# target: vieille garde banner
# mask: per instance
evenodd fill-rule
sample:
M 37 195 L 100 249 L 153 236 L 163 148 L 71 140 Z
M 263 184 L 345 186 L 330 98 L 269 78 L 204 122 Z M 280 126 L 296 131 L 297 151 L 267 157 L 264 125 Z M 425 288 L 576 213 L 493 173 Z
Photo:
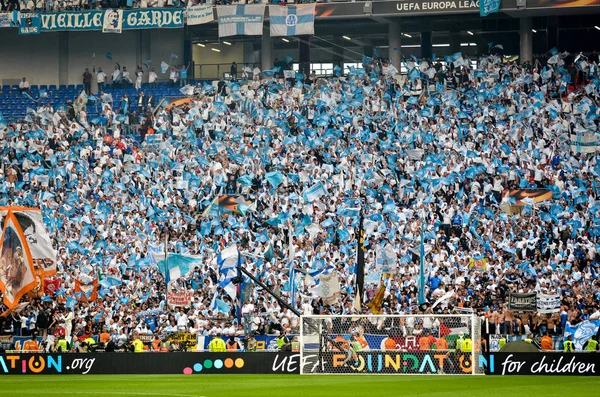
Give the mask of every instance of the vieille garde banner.
M 68 11 L 53 13 L 41 13 L 41 32 L 67 31 L 103 31 L 106 10 L 90 10 L 88 11 Z M 185 9 L 132 9 L 122 11 L 122 30 L 166 28 L 182 28 L 184 25 L 184 13 Z

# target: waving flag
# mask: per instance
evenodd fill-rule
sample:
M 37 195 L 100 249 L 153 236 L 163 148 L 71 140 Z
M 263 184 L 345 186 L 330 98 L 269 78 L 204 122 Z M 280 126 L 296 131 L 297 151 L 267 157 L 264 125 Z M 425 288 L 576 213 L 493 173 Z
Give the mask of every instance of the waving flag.
M 180 277 L 188 274 L 193 265 L 201 263 L 201 259 L 195 256 L 169 253 L 167 257 L 162 256 L 162 260 L 157 265 L 159 270 L 163 275 L 167 281 L 174 280 Z M 161 255 L 157 255 L 156 257 Z
M 600 326 L 600 320 L 593 320 L 591 321 L 587 320 L 573 326 L 568 323 L 566 324 L 564 334 L 564 340 L 566 341 L 568 336 L 572 334 L 572 338 L 576 350 L 582 350 L 586 342 L 587 342 L 597 334 Z
M 8 212 L 2 220 L 3 226 L 0 255 L 0 291 L 2 292 L 4 304 L 10 309 L 15 308 L 18 304 L 21 297 L 33 289 L 37 284 L 35 279 L 34 272 L 33 263 L 28 245 L 27 240 L 16 218 L 12 212 Z
M 81 280 L 76 280 L 75 282 L 74 295 L 78 301 L 83 302 L 90 302 L 96 300 L 98 296 L 97 289 L 98 284 L 98 280 L 94 279 L 93 281 L 85 283 Z
M 265 178 L 272 186 L 276 188 L 284 182 L 284 177 L 282 173 L 278 171 L 273 171 L 275 172 L 270 172 L 265 175 Z
M 217 11 L 219 27 L 219 37 L 223 37 L 239 35 L 263 35 L 263 25 L 265 9 L 265 5 L 234 5 L 232 6 L 218 6 Z
M 483 17 L 487 16 L 490 14 L 499 12 L 500 7 L 501 3 L 501 0 L 480 0 L 479 5 L 480 3 L 480 16 Z
M 226 248 L 221 252 L 217 255 L 217 259 L 216 259 L 219 270 L 221 272 L 228 269 L 235 268 L 241 262 L 241 258 L 235 244 Z
M 327 195 L 327 191 L 321 182 L 319 182 L 312 186 L 313 187 L 308 188 L 303 191 L 302 195 L 305 201 L 310 203 L 315 201 L 319 198 L 324 195 Z
M 269 7 L 270 25 L 270 33 L 272 37 L 281 36 L 310 35 L 314 35 L 314 25 L 315 3 L 308 5 L 289 5 L 285 7 L 277 5 Z

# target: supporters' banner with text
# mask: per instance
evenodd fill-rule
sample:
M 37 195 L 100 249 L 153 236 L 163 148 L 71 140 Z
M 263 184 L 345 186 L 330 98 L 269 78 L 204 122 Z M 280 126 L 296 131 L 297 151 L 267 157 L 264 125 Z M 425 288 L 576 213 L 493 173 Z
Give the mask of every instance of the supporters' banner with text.
M 39 13 L 19 13 L 19 35 L 27 35 L 40 34 L 41 30 L 41 21 Z
M 102 31 L 104 33 L 122 33 L 123 21 L 123 10 L 121 9 L 116 10 L 108 9 L 104 14 L 103 26 Z
M 225 37 L 239 35 L 263 35 L 263 25 L 265 9 L 265 5 L 234 5 L 232 6 L 218 6 L 217 11 L 219 27 L 219 37 Z
M 554 295 L 538 294 L 537 299 L 537 313 L 556 313 L 560 312 L 560 306 L 561 304 L 560 295 L 556 294 Z
M 167 294 L 167 300 L 168 304 L 172 307 L 188 307 L 190 304 L 193 297 L 193 291 L 189 291 L 179 292 L 169 291 Z
M 490 14 L 499 12 L 500 7 L 501 3 L 501 0 L 481 0 L 479 1 L 480 11 L 480 16 L 483 17 L 487 16 Z
M 315 3 L 308 5 L 291 5 L 285 6 L 275 5 L 269 7 L 270 27 L 270 36 L 282 36 L 309 35 L 314 35 Z
M 597 139 L 596 135 L 591 134 L 589 135 L 580 135 L 582 136 L 575 135 L 571 135 L 570 140 L 571 138 L 571 148 L 572 152 L 577 153 L 595 153 L 597 150 Z
M 537 298 L 536 293 L 526 293 L 522 294 L 514 293 L 510 293 L 509 296 L 508 309 L 515 311 L 526 311 L 533 312 L 537 311 Z
M 187 25 L 193 26 L 194 25 L 204 24 L 210 22 L 214 20 L 213 6 L 209 5 L 200 5 L 202 6 L 188 7 L 186 10 L 187 19 L 186 20 Z
M 41 32 L 64 31 L 99 31 L 103 30 L 106 10 L 87 10 L 85 11 L 67 11 L 52 13 L 45 13 L 41 14 Z M 145 29 L 170 28 L 182 28 L 184 25 L 184 9 L 170 9 L 149 8 L 145 9 L 130 9 L 122 10 L 122 30 Z

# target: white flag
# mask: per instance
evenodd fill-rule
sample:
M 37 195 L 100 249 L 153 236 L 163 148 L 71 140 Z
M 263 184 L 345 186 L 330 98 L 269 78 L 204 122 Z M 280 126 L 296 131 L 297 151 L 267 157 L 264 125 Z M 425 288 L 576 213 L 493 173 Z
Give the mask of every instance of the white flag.
M 269 7 L 270 25 L 270 33 L 272 37 L 281 36 L 314 35 L 314 25 L 315 3 L 308 5 L 289 5 L 284 7 L 277 5 Z
M 217 11 L 219 27 L 219 37 L 223 37 L 239 35 L 263 35 L 263 28 L 265 5 L 234 5 L 232 6 L 218 6 Z

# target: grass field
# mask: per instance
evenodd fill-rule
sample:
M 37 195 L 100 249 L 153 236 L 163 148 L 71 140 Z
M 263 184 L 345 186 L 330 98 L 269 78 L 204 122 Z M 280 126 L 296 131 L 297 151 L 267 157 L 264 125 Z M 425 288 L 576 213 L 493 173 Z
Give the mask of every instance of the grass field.
M 44 396 L 110 396 L 219 397 L 239 396 L 246 397 L 318 397 L 323 396 L 364 397 L 411 396 L 478 396 L 493 397 L 501 395 L 506 397 L 537 396 L 545 397 L 575 395 L 579 397 L 600 395 L 600 378 L 596 377 L 476 376 L 359 376 L 313 376 L 279 375 L 179 375 L 175 376 L 159 375 L 125 375 L 103 376 L 99 375 L 0 376 L 0 397 Z

